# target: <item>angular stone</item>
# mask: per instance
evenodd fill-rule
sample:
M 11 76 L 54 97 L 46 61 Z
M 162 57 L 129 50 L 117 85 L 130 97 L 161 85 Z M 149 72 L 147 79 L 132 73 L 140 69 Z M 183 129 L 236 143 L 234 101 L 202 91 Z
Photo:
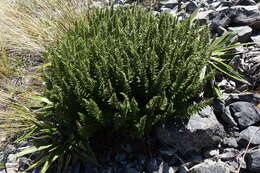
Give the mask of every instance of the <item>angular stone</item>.
M 209 16 L 212 12 L 213 14 L 213 10 L 209 10 L 205 11 L 199 12 L 195 18 L 199 23 L 200 24 L 207 24 L 209 21 Z
M 250 39 L 250 35 L 251 37 L 252 31 L 253 31 L 251 27 L 247 26 L 240 26 L 236 27 L 228 27 L 228 30 L 233 32 L 237 32 L 238 37 L 238 41 L 242 43 L 248 42 Z
M 224 150 L 222 154 L 220 154 L 220 159 L 223 161 L 227 161 L 232 159 L 239 155 L 240 151 L 236 149 L 232 148 L 228 148 L 224 149 Z
M 256 149 L 258 150 L 254 150 L 246 154 L 245 159 L 247 167 L 248 170 L 253 172 L 258 173 L 260 172 L 260 149 Z
M 178 0 L 162 0 L 164 1 L 160 1 L 160 4 L 164 5 L 164 7 L 171 8 L 173 8 L 175 5 L 178 5 Z M 173 7 L 172 6 L 173 4 Z
M 192 116 L 187 123 L 174 121 L 175 122 L 168 122 L 167 124 L 163 125 L 157 129 L 157 136 L 159 140 L 163 143 L 171 146 L 184 155 L 188 152 L 196 151 L 200 152 L 202 148 L 206 147 L 208 148 L 217 146 L 222 140 L 226 134 L 222 124 L 219 123 L 211 107 L 207 105 L 207 107 L 197 114 Z
M 260 35 L 255 35 L 257 36 L 251 36 L 251 40 L 256 43 L 257 46 L 260 47 Z
M 252 28 L 257 30 L 258 29 L 260 28 L 260 12 L 257 6 L 236 6 L 231 8 L 233 9 L 231 10 L 235 10 L 236 14 L 233 21 L 235 24 L 242 25 L 248 25 Z
M 239 94 L 233 93 L 230 94 L 224 93 L 225 100 L 225 104 L 228 105 L 232 104 L 232 103 L 241 101 L 246 102 L 253 103 L 251 104 L 258 105 L 256 104 L 260 103 L 260 94 L 248 93 L 243 93 Z
M 196 165 L 190 169 L 190 173 L 230 173 L 229 168 L 228 170 L 228 165 L 227 165 L 223 162 L 216 162 L 209 160 L 204 161 L 203 163 Z
M 210 158 L 215 157 L 219 155 L 219 149 L 211 149 L 204 151 L 204 153 L 203 154 L 205 158 Z
M 232 137 L 228 138 L 227 137 L 223 139 L 223 145 L 226 146 L 230 147 L 237 148 L 238 146 L 236 139 Z
M 245 146 L 249 143 L 253 145 L 260 145 L 260 128 L 255 126 L 251 126 L 247 128 L 241 132 L 240 131 L 239 143 L 244 144 Z
M 242 129 L 254 124 L 260 122 L 260 110 L 254 104 L 240 101 L 238 102 L 233 103 L 226 107 L 228 113 L 228 109 L 230 111 L 233 118 L 238 125 L 239 128 Z
M 190 14 L 194 12 L 198 7 L 198 5 L 195 1 L 191 1 L 187 3 L 186 6 L 186 12 Z
M 256 2 L 253 0 L 237 0 L 235 5 L 256 5 Z

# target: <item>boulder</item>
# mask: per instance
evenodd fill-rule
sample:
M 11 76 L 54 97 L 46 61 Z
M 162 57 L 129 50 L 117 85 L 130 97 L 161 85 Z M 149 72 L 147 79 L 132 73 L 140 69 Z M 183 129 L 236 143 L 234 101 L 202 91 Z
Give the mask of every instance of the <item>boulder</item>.
M 260 172 L 260 149 L 255 149 L 257 150 L 254 150 L 250 152 L 247 153 L 245 157 L 245 159 L 247 167 L 248 170 L 253 172 L 258 173 Z
M 184 155 L 188 152 L 196 151 L 200 152 L 202 148 L 215 147 L 219 144 L 226 135 L 222 124 L 219 123 L 211 107 L 207 105 L 207 107 L 197 114 L 192 116 L 187 123 L 177 121 L 169 122 L 157 128 L 157 136 L 159 140 L 163 143 L 171 146 Z

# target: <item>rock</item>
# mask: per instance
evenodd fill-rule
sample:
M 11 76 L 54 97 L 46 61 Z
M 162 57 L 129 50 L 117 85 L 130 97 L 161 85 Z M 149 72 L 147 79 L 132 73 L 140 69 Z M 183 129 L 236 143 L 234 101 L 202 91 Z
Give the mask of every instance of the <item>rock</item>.
M 231 112 L 229 108 L 230 107 L 226 107 L 224 110 L 224 111 L 221 115 L 220 113 L 221 117 L 221 118 L 223 121 L 223 123 L 224 121 L 229 128 L 234 127 L 238 125 L 234 118 L 232 117 Z
M 228 105 L 232 104 L 232 103 L 241 101 L 246 102 L 252 103 L 252 104 L 256 105 L 260 103 L 260 94 L 248 93 L 235 94 L 235 93 L 230 94 L 224 93 L 225 100 L 225 104 Z
M 223 80 L 217 85 L 220 89 L 224 89 L 226 93 L 227 92 L 231 92 L 236 90 L 236 85 L 234 81 L 228 80 L 230 81 L 223 79 L 225 80 Z
M 163 12 L 169 13 L 170 14 L 174 16 L 176 16 L 178 13 L 178 6 L 176 6 L 176 7 L 172 9 L 168 8 L 166 8 L 162 7 L 161 10 Z
M 224 162 L 218 161 L 220 162 L 215 162 L 211 160 L 207 160 L 203 162 L 203 163 L 196 165 L 190 169 L 190 173 L 230 173 L 229 169 L 228 168 L 228 164 L 227 166 Z
M 155 173 L 174 173 L 175 172 L 173 168 L 169 167 L 169 165 L 167 163 L 163 162 L 162 161 L 159 167 L 159 170 Z
M 88 164 L 85 165 L 84 173 L 98 173 L 98 169 L 97 171 L 95 168 L 93 168 Z
M 257 36 L 251 36 L 251 40 L 256 43 L 257 46 L 260 47 L 260 35 L 255 35 Z
M 256 2 L 253 0 L 237 0 L 236 4 L 234 5 L 256 5 Z
M 12 154 L 10 154 L 7 159 L 7 162 L 5 164 L 5 168 L 7 173 L 17 173 L 19 168 L 19 164 L 17 160 L 17 159 L 12 157 Z
M 157 130 L 157 136 L 159 140 L 163 143 L 173 147 L 179 152 L 185 155 L 185 153 L 195 151 L 199 152 L 203 148 L 214 147 L 218 145 L 225 136 L 226 134 L 222 125 L 218 121 L 211 107 L 207 105 L 207 107 L 197 114 L 192 116 L 187 123 L 179 122 L 178 123 L 175 119 L 173 123 L 170 121 L 164 125 L 160 126 Z
M 236 149 L 232 148 L 228 148 L 224 149 L 224 150 L 222 154 L 220 154 L 220 159 L 223 161 L 227 161 L 232 159 L 236 157 L 240 154 L 240 151 Z
M 186 12 L 190 14 L 194 12 L 198 7 L 197 3 L 194 1 L 189 1 L 188 3 L 187 1 L 186 8 Z
M 221 12 L 217 12 L 219 13 L 215 13 L 215 17 L 212 19 L 210 27 L 211 27 L 213 31 L 220 33 L 223 32 L 218 28 L 224 27 L 222 28 L 226 28 L 231 22 L 230 16 L 228 14 Z
M 225 113 L 226 117 L 230 117 L 230 113 L 234 120 L 238 125 L 238 126 L 240 129 L 244 129 L 249 126 L 254 124 L 260 122 L 260 110 L 254 104 L 246 102 L 240 101 L 231 104 L 225 108 Z M 223 119 L 225 122 L 230 124 L 231 120 L 234 121 L 231 119 L 230 118 L 230 122 L 225 119 Z
M 153 173 L 158 170 L 161 162 L 161 159 L 157 158 L 153 158 L 149 159 L 146 165 L 146 169 L 148 173 Z
M 259 127 L 251 126 L 247 128 L 241 132 L 240 131 L 239 143 L 244 144 L 245 146 L 249 143 L 251 143 L 253 145 L 260 145 L 260 129 Z
M 210 158 L 215 157 L 219 155 L 219 149 L 211 149 L 204 151 L 204 153 L 203 154 L 205 158 Z
M 19 159 L 18 157 L 19 169 L 19 170 L 23 170 L 27 168 L 30 164 L 31 162 L 32 164 L 32 160 L 28 158 L 24 157 L 20 157 Z
M 126 168 L 122 170 L 121 173 L 139 173 L 139 171 L 134 168 Z M 87 171 L 86 173 L 88 173 Z
M 153 158 L 151 159 L 147 162 L 146 167 L 147 173 L 173 173 L 175 172 L 173 168 L 169 167 L 169 165 L 165 162 L 159 158 Z
M 251 27 L 247 26 L 240 26 L 236 27 L 228 27 L 228 30 L 233 32 L 237 32 L 238 36 L 238 41 L 242 43 L 248 42 L 250 39 L 250 35 L 251 37 L 252 31 L 253 31 Z
M 258 149 L 247 153 L 245 157 L 245 159 L 247 167 L 248 170 L 253 172 L 258 173 L 260 172 L 260 149 Z
M 174 8 L 177 6 L 177 8 L 179 4 L 177 0 L 168 0 L 164 1 L 160 1 L 160 5 L 161 3 L 162 7 L 167 8 L 173 9 Z
M 124 151 L 128 153 L 132 153 L 133 151 L 133 150 L 130 144 L 124 144 L 126 145 L 121 145 L 121 147 Z
M 229 137 L 225 137 L 223 140 L 223 145 L 229 147 L 237 148 L 238 146 L 236 139 L 232 137 L 228 138 Z
M 198 12 L 197 16 L 195 18 L 199 23 L 200 24 L 205 24 L 209 23 L 209 16 L 212 12 L 213 14 L 213 10 L 206 10 L 208 11 L 204 11 Z
M 162 147 L 162 149 L 161 147 L 159 151 L 160 153 L 161 154 L 167 156 L 171 156 L 175 155 L 176 151 L 176 149 L 169 147 Z
M 235 10 L 236 14 L 233 21 L 235 24 L 242 25 L 248 25 L 252 28 L 256 30 L 260 28 L 260 12 L 257 6 L 236 6 L 231 8 L 233 9 L 231 10 Z

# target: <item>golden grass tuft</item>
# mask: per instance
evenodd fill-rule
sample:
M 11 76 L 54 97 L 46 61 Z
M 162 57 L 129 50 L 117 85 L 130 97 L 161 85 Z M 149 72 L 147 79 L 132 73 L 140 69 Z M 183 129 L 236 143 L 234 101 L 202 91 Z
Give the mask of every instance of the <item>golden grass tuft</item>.
M 16 52 L 29 52 L 38 55 L 45 51 L 48 46 L 59 38 L 77 19 L 84 18 L 87 9 L 90 2 L 89 0 L 0 0 L 0 41 L 4 46 L 4 47 L 12 50 Z

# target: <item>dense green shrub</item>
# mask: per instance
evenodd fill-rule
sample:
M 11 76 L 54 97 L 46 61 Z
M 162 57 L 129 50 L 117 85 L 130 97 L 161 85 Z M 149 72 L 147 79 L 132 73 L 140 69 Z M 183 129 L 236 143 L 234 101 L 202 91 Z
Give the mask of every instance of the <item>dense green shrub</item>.
M 46 110 L 34 133 L 41 131 L 40 138 L 33 139 L 40 144 L 43 140 L 45 145 L 51 152 L 47 156 L 51 161 L 57 154 L 64 159 L 67 154 L 75 155 L 86 158 L 93 154 L 90 149 L 90 140 L 101 134 L 107 135 L 120 134 L 127 136 L 133 139 L 145 136 L 159 123 L 164 121 L 173 116 L 187 117 L 200 110 L 208 102 L 198 100 L 198 96 L 201 92 L 205 83 L 212 75 L 208 75 L 202 80 L 200 76 L 203 68 L 208 64 L 211 53 L 208 48 L 209 44 L 209 33 L 207 29 L 193 24 L 191 19 L 181 22 L 167 14 L 163 14 L 158 17 L 154 17 L 151 13 L 140 8 L 132 7 L 126 9 L 121 8 L 115 9 L 108 8 L 90 11 L 86 20 L 75 23 L 75 27 L 70 30 L 62 41 L 53 46 L 46 54 L 52 65 L 45 73 L 46 88 L 44 96 L 52 102 L 52 107 Z

